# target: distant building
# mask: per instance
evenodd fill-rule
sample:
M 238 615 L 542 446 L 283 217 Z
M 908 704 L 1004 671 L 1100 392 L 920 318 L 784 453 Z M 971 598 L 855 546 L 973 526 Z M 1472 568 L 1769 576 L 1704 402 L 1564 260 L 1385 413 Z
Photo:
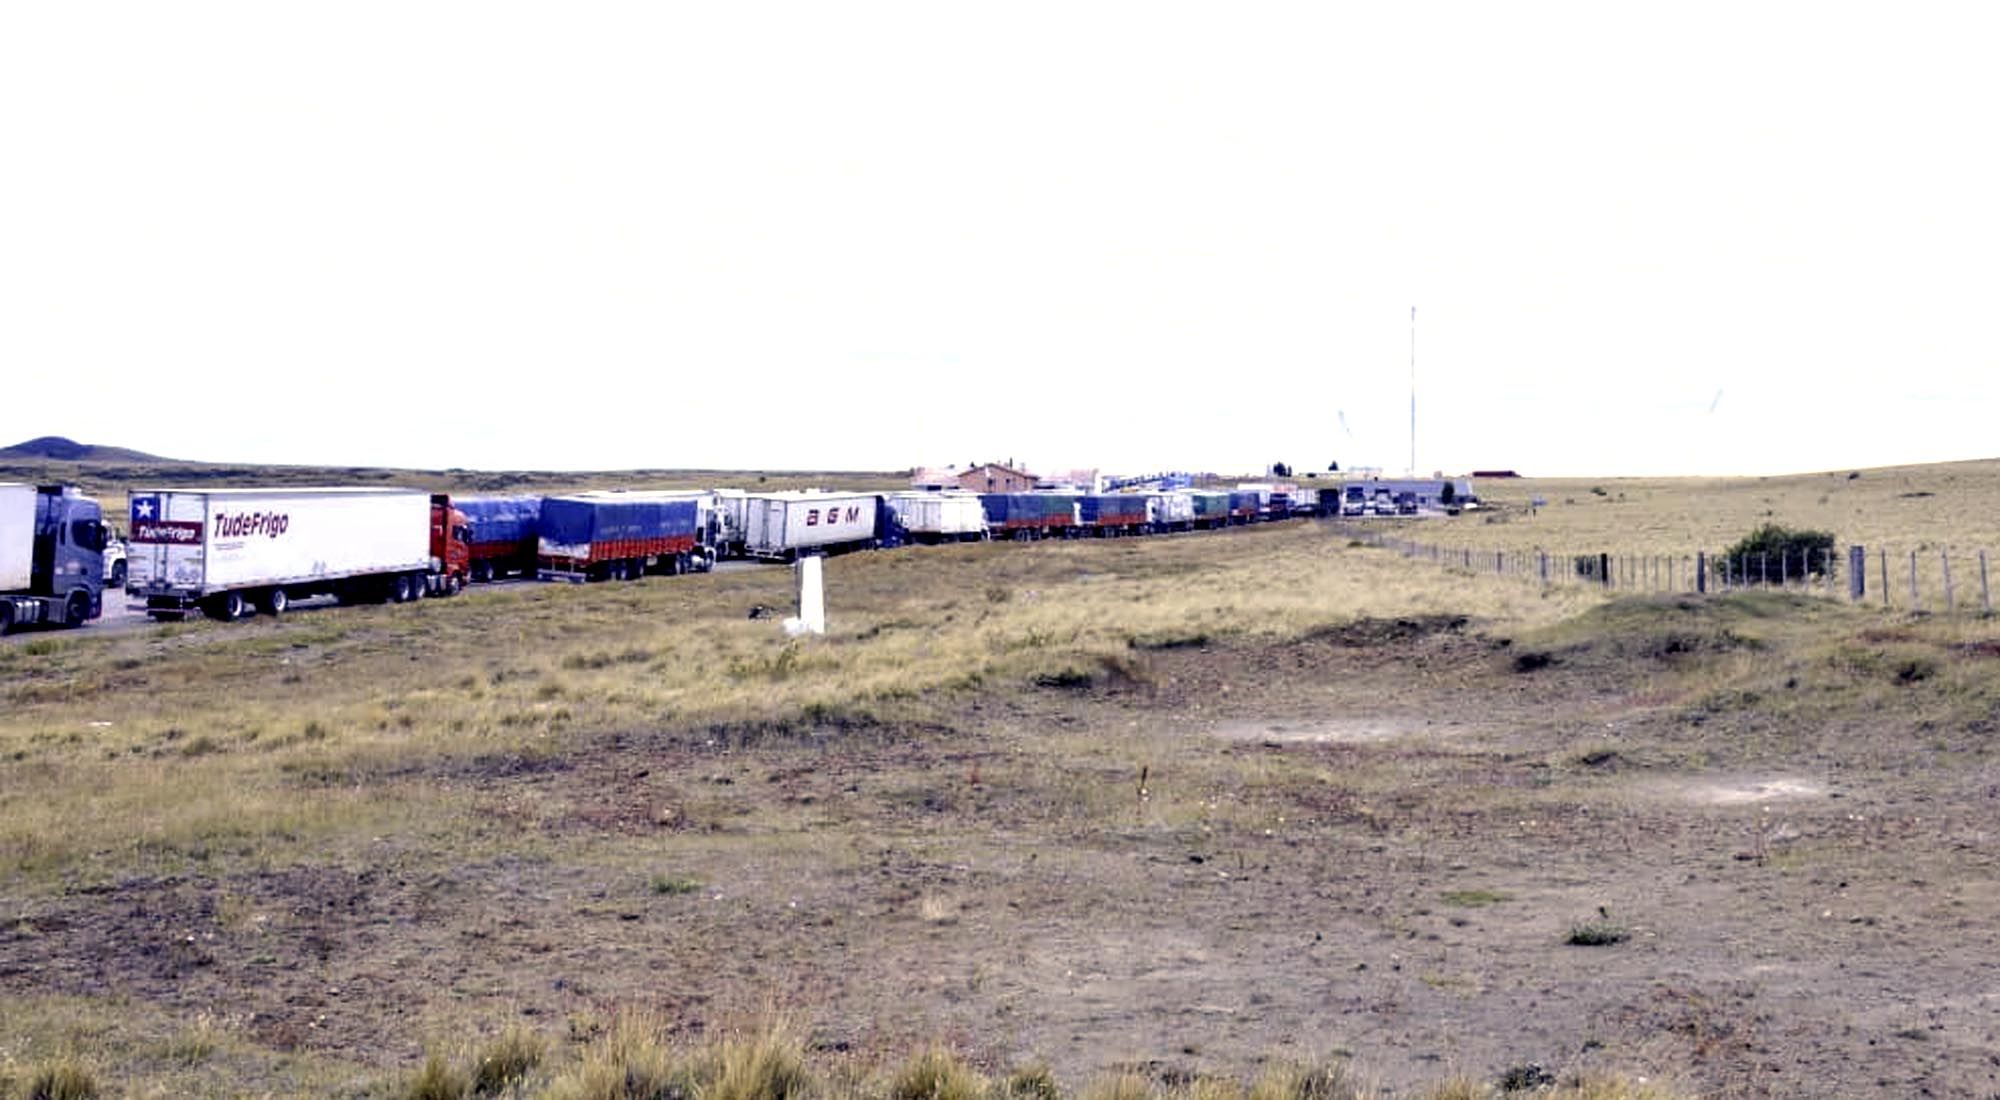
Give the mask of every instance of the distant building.
M 960 488 L 959 479 L 962 473 L 955 467 L 918 467 L 912 471 L 910 482 L 912 489 L 935 491 Z
M 1020 492 L 1031 490 L 1037 482 L 1035 475 L 1002 464 L 986 463 L 964 471 L 956 476 L 959 486 L 969 491 L 985 493 Z
M 1041 478 L 1037 483 L 1037 488 L 1074 490 L 1088 493 L 1100 492 L 1103 486 L 1097 469 L 1076 469 L 1074 470 L 1053 472 Z

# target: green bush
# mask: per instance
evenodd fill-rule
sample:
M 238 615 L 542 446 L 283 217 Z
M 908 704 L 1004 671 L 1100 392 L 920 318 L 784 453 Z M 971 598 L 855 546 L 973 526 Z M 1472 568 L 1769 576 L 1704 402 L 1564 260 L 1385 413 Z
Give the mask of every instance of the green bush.
M 1776 524 L 1767 524 L 1745 536 L 1720 554 L 1724 574 L 1740 583 L 1759 583 L 1766 577 L 1776 580 L 1782 577 L 1801 578 L 1808 576 L 1826 577 L 1835 565 L 1833 556 L 1834 536 L 1831 532 L 1787 528 Z

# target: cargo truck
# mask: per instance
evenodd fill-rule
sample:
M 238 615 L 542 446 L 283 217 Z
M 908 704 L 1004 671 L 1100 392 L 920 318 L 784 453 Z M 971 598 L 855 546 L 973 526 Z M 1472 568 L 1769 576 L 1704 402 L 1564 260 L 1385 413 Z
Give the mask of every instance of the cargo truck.
M 574 583 L 637 579 L 649 573 L 674 574 L 711 569 L 714 559 L 695 494 L 612 491 L 595 491 L 542 499 L 540 506 L 537 576 L 543 580 L 566 580 Z
M 1079 496 L 1065 493 L 1030 492 L 1026 493 L 992 493 L 979 495 L 991 536 L 1019 540 L 1059 537 L 1073 537 L 1079 534 Z
M 1151 530 L 1162 533 L 1194 530 L 1196 523 L 1195 498 L 1193 492 L 1186 490 L 1171 490 L 1152 495 Z
M 1264 518 L 1269 493 L 1253 489 L 1239 489 L 1230 492 L 1230 512 L 1232 521 L 1238 525 L 1256 522 Z
M 743 500 L 742 553 L 744 557 L 789 562 L 809 553 L 831 553 L 878 546 L 882 538 L 885 510 L 878 495 L 816 491 L 791 491 L 746 494 Z
M 439 498 L 445 504 L 463 514 L 465 521 L 464 541 L 468 557 L 468 580 L 480 583 L 515 574 L 534 576 L 539 550 L 539 515 L 542 498 L 538 496 L 474 496 Z M 433 555 L 439 554 L 438 540 L 434 531 Z
M 1157 509 L 1151 506 L 1151 498 L 1145 495 L 1133 494 L 1089 494 L 1078 498 L 1078 520 L 1082 529 L 1092 535 L 1103 537 L 1145 533 Z
M 1194 527 L 1201 529 L 1212 529 L 1228 525 L 1231 521 L 1230 494 L 1226 492 L 1197 490 L 1190 493 Z
M 904 492 L 887 495 L 884 500 L 901 540 L 929 544 L 951 541 L 978 541 L 986 538 L 988 529 L 985 511 L 978 497 L 968 493 L 931 492 Z
M 78 627 L 101 615 L 106 533 L 100 506 L 73 486 L 0 484 L 0 634 L 34 623 Z
M 456 592 L 464 580 L 467 559 L 461 531 L 446 500 L 421 490 L 375 487 L 325 487 L 321 488 L 147 489 L 130 491 L 128 592 L 154 620 L 182 619 L 198 612 L 222 621 L 234 621 L 256 609 L 278 616 L 298 599 L 330 594 L 344 603 L 406 601 Z

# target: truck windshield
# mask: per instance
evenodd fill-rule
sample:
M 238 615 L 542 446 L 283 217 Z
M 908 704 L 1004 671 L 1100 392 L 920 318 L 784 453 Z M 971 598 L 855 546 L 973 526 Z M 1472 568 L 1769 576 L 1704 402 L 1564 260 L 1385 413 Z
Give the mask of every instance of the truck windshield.
M 70 543 L 74 546 L 88 550 L 100 552 L 104 549 L 103 527 L 99 522 L 91 520 L 77 520 L 71 522 Z

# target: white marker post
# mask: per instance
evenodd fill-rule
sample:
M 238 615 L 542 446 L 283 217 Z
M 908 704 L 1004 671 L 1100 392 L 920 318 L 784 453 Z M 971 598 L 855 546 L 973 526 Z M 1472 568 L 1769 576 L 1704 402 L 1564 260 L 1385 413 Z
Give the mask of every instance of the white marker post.
M 824 599 L 823 559 L 816 555 L 801 557 L 797 563 L 799 590 L 799 619 L 803 633 L 823 635 L 826 630 Z

